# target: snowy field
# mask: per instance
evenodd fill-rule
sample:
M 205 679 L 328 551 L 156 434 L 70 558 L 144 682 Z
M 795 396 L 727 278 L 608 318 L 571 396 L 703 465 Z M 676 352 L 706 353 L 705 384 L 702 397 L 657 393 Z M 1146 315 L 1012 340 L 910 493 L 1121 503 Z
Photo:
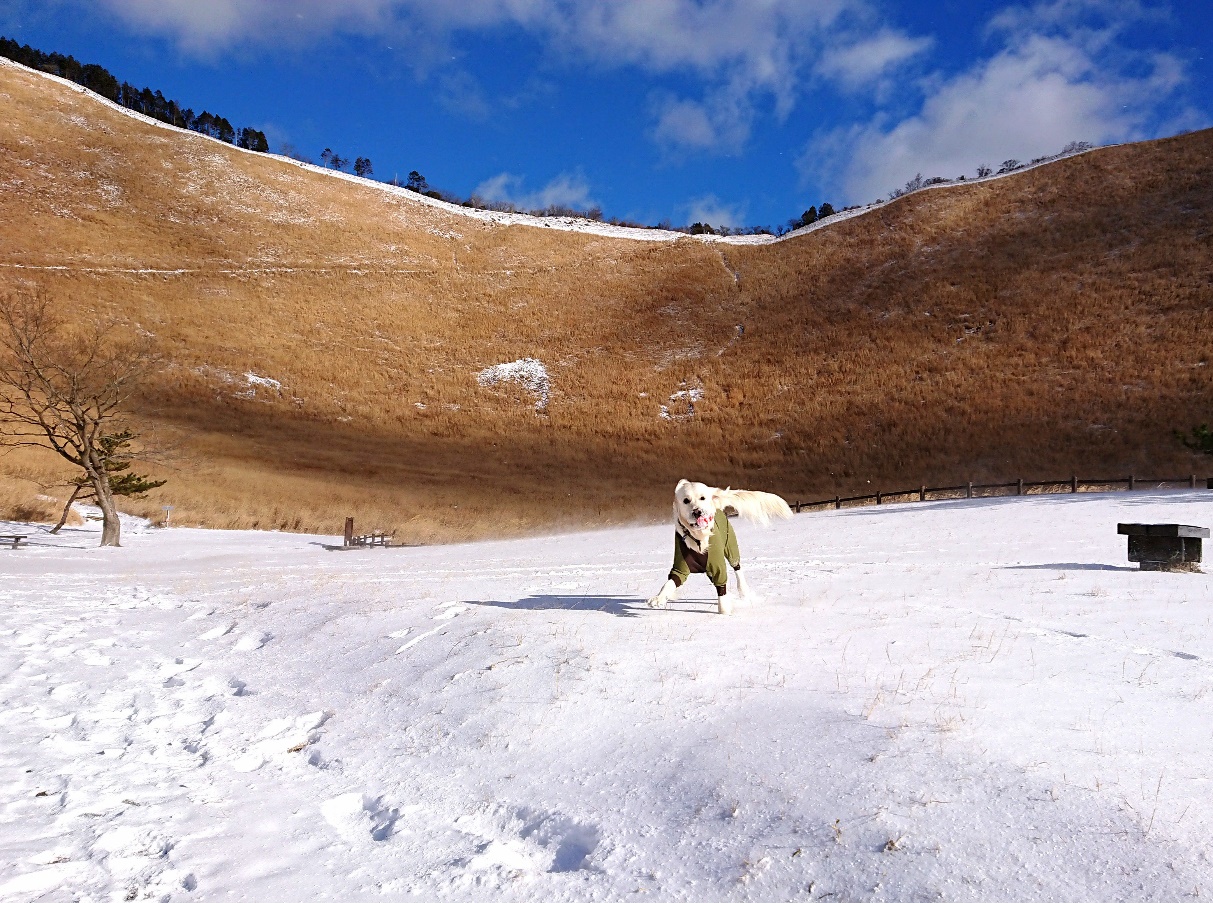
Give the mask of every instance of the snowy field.
M 760 601 L 722 618 L 705 577 L 693 577 L 683 600 L 660 612 L 643 606 L 670 567 L 672 528 L 642 527 L 533 540 L 428 548 L 334 551 L 335 538 L 127 526 L 123 550 L 98 549 L 95 524 L 52 537 L 35 527 L 32 547 L 0 555 L 0 901 L 619 900 L 1176 901 L 1213 895 L 1213 579 L 1203 574 L 1141 573 L 1128 564 L 1117 521 L 1213 524 L 1213 493 L 1064 496 L 910 505 L 805 515 L 767 530 L 739 523 L 742 554 Z

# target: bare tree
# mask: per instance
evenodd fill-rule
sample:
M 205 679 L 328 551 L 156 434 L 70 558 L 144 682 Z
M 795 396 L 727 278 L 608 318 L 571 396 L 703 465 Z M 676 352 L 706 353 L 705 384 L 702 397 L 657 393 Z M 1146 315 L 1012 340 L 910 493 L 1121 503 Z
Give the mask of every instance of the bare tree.
M 79 486 L 87 486 L 103 517 L 101 546 L 120 546 L 120 527 L 112 480 L 126 469 L 122 464 L 129 456 L 130 441 L 138 435 L 127 425 L 124 406 L 141 379 L 155 366 L 156 358 L 147 339 L 120 336 L 111 324 L 98 323 L 86 329 L 70 329 L 41 293 L 11 292 L 0 298 L 0 445 L 46 447 L 80 469 Z
M 145 475 L 130 471 L 133 458 L 131 443 L 136 437 L 130 429 L 123 429 L 117 433 L 100 437 L 97 444 L 100 448 L 100 457 L 107 471 L 110 490 L 113 496 L 140 499 L 148 492 L 166 484 L 167 480 L 154 480 Z M 60 531 L 67 521 L 72 505 L 77 501 L 95 500 L 97 494 L 86 472 L 81 472 L 67 484 L 73 488 L 64 506 L 59 521 L 49 532 L 54 535 Z

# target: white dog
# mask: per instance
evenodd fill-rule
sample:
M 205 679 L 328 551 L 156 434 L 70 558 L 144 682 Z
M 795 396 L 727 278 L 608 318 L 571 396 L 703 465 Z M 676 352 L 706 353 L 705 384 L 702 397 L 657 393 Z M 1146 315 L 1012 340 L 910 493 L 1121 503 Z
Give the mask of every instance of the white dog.
M 771 517 L 789 518 L 793 514 L 787 503 L 777 495 L 757 491 L 722 489 L 683 480 L 676 485 L 674 502 L 675 528 L 675 550 L 674 563 L 667 580 L 659 592 L 648 601 L 649 607 L 660 608 L 674 598 L 691 573 L 705 573 L 717 590 L 719 613 L 732 614 L 732 601 L 727 593 L 728 568 L 731 566 L 736 575 L 738 591 L 743 598 L 750 593 L 742 572 L 736 536 L 728 520 L 728 511 L 764 524 L 769 523 Z

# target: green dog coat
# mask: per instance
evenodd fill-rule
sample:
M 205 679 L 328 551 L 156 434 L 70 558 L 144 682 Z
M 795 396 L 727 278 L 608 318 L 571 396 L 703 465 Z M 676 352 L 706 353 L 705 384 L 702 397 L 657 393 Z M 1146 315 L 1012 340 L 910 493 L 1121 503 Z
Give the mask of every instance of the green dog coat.
M 725 512 L 721 510 L 716 512 L 713 529 L 708 538 L 706 550 L 686 529 L 680 521 L 676 523 L 674 563 L 668 577 L 677 586 L 682 586 L 692 573 L 705 573 L 717 590 L 718 595 L 725 595 L 727 587 L 728 566 L 740 570 L 740 558 L 736 536 Z

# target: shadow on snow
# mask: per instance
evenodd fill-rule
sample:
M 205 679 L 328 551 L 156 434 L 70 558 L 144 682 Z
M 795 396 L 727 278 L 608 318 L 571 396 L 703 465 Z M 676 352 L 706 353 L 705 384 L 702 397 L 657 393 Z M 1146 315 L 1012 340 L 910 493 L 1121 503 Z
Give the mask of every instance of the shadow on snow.
M 620 617 L 637 617 L 645 613 L 660 614 L 663 610 L 650 609 L 644 600 L 632 597 L 597 595 L 560 595 L 538 594 L 511 601 L 489 600 L 465 600 L 464 604 L 496 607 L 514 611 L 533 610 L 595 611 Z M 702 614 L 716 614 L 716 603 L 714 597 L 710 607 L 688 606 L 687 602 L 696 603 L 702 600 L 686 600 L 674 603 L 663 611 Z

